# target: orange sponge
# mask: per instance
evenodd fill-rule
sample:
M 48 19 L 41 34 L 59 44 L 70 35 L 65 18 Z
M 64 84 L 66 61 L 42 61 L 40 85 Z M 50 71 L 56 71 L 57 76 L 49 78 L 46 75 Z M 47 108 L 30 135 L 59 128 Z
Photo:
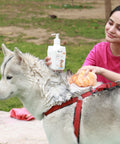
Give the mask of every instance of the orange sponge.
M 94 86 L 97 82 L 97 77 L 95 73 L 91 72 L 88 73 L 86 77 L 85 74 L 85 70 L 82 70 L 79 74 L 75 74 L 69 79 L 69 83 L 71 84 L 74 83 L 78 86 L 81 87 Z

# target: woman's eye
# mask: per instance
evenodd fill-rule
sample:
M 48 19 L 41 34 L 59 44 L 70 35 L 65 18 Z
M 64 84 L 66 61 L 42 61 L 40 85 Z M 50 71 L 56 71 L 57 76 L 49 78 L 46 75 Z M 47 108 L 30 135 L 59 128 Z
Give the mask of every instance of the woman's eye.
M 119 26 L 117 28 L 120 32 L 120 26 Z
M 109 25 L 113 25 L 114 23 L 112 19 L 109 19 L 108 22 Z
M 111 22 L 109 22 L 109 25 L 113 25 L 113 23 Z
M 12 79 L 12 76 L 7 76 L 8 81 L 9 80 Z

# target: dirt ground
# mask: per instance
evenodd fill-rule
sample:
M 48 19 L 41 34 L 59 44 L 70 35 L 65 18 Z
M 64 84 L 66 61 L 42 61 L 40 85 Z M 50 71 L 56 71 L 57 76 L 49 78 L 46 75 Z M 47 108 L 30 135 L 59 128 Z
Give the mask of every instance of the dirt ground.
M 94 6 L 94 8 L 90 9 L 81 9 L 83 10 L 77 9 L 62 9 L 62 11 L 58 9 L 56 10 L 48 9 L 44 11 L 44 15 L 41 15 L 41 17 L 48 17 L 49 13 L 51 15 L 55 15 L 59 18 L 72 19 L 87 19 L 91 18 L 92 19 L 96 18 L 101 19 L 105 19 L 105 13 L 104 0 L 81 0 L 79 1 L 84 3 L 86 2 L 90 2 L 95 3 Z M 4 35 L 8 37 L 14 37 L 18 36 L 22 33 L 23 34 L 23 38 L 25 38 L 27 42 L 32 42 L 38 45 L 41 44 L 42 44 L 51 36 L 49 35 L 53 32 L 48 32 L 44 29 L 40 28 L 34 29 L 33 28 L 27 29 L 23 29 L 22 27 L 10 26 L 8 27 L 0 27 L 0 35 Z M 120 1 L 120 0 L 111 0 L 112 4 L 112 8 L 116 7 L 115 6 L 119 5 Z M 83 37 L 78 37 L 76 40 L 76 41 L 81 40 L 85 40 L 87 42 L 94 41 L 96 40 L 91 39 L 87 39 Z M 75 41 L 74 38 L 66 38 L 70 41 Z M 34 39 L 31 38 L 34 37 Z M 8 42 L 9 44 L 9 39 Z M 79 0 L 75 0 L 77 1 Z M 6 40 L 7 42 L 7 39 Z
M 9 112 L 6 112 L 0 111 L 0 144 L 48 144 L 48 142 L 45 133 L 43 129 L 42 121 L 35 120 L 29 121 L 24 121 L 15 119 L 10 117 L 10 116 Z

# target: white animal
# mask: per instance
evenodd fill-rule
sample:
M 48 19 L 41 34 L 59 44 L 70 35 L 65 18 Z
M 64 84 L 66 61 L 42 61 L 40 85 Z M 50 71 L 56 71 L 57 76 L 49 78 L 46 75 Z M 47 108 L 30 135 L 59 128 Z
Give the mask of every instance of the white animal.
M 4 54 L 4 58 L 3 62 L 1 66 L 1 75 L 2 77 L 0 81 L 0 99 L 6 99 L 15 96 L 17 96 L 30 113 L 36 118 L 43 121 L 44 127 L 48 140 L 50 144 L 78 144 L 77 138 L 74 133 L 73 121 L 75 108 L 76 107 L 76 103 L 71 104 L 65 107 L 55 111 L 46 116 L 44 113 L 48 111 L 52 106 L 56 105 L 60 105 L 66 101 L 70 100 L 71 98 L 76 96 L 80 96 L 84 91 L 88 91 L 87 87 L 84 89 L 74 88 L 68 84 L 63 75 L 57 72 L 57 73 L 54 72 L 47 67 L 44 61 L 37 58 L 29 54 L 24 54 L 16 48 L 13 52 L 6 48 L 7 47 L 2 43 L 2 49 Z M 120 88 L 116 87 L 110 90 L 105 90 L 101 92 L 92 95 L 84 99 L 83 100 L 79 133 L 79 144 L 120 144 Z

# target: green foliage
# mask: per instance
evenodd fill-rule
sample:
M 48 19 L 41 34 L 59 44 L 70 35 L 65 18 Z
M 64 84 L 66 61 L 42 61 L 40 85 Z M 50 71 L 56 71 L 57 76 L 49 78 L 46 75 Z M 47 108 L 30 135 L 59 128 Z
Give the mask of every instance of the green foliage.
M 5 19 L 8 17 L 6 15 L 4 19 L 2 17 L 1 21 L 0 26 L 8 26 L 13 25 L 26 27 L 30 27 L 29 25 L 31 24 L 34 28 L 39 27 L 46 29 L 49 31 L 54 31 L 58 33 L 65 33 L 63 34 L 72 37 L 77 36 L 81 36 L 89 38 L 99 39 L 104 37 L 104 21 L 102 20 L 94 19 L 90 19 L 86 20 L 82 19 L 73 20 L 67 19 L 59 19 L 61 18 L 55 19 L 50 19 L 49 17 L 45 18 L 30 17 L 32 18 L 30 19 L 22 19 L 18 17 L 16 19 L 16 17 L 12 19 L 8 19 L 7 24 Z M 1 15 L 0 17 L 1 19 Z M 22 26 L 21 24 L 22 22 Z
M 60 5 L 56 5 L 50 4 L 52 5 L 48 5 L 48 8 L 55 8 L 59 9 L 63 8 L 68 9 L 81 9 L 85 8 L 87 9 L 94 8 L 92 6 L 82 5 L 76 5 L 66 4 L 62 5 L 58 6 Z
M 9 111 L 13 108 L 18 108 L 23 107 L 23 106 L 19 100 L 19 99 L 15 97 L 13 98 L 12 98 L 5 100 L 0 101 L 0 110 L 3 111 Z
M 76 73 L 79 68 L 81 67 L 84 62 L 85 59 L 89 52 L 93 47 L 95 44 L 96 43 L 89 43 L 87 44 L 83 45 L 85 44 L 83 44 L 79 46 L 72 46 L 66 47 L 67 49 L 66 65 L 66 70 L 69 69 L 74 73 Z
M 93 20 L 93 19 L 88 20 L 80 19 L 75 20 L 63 19 L 54 19 L 52 20 L 48 18 L 39 18 L 39 19 L 35 17 L 33 17 L 31 21 L 32 24 L 33 22 L 33 26 L 39 27 L 38 26 L 49 30 L 50 31 L 55 31 L 59 33 L 63 33 L 63 31 L 65 35 L 72 37 L 77 36 L 81 36 L 89 38 L 99 39 L 104 37 L 104 24 L 103 20 L 99 20 L 97 19 Z M 97 32 L 97 36 L 96 34 Z

